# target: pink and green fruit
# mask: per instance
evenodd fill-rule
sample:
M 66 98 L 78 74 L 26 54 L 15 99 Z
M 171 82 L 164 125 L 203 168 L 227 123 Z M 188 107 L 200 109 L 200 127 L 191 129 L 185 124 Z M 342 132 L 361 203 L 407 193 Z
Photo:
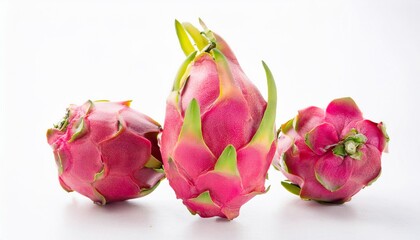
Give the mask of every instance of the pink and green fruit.
M 350 200 L 352 196 L 373 182 L 379 177 L 381 170 L 381 154 L 386 149 L 389 138 L 382 123 L 376 123 L 364 118 L 356 103 L 350 98 L 334 99 L 328 106 L 325 111 L 317 107 L 309 107 L 299 111 L 297 116 L 281 126 L 276 157 L 273 162 L 274 166 L 281 171 L 289 179 L 281 183 L 286 189 L 306 200 L 312 199 L 320 202 L 343 203 Z
M 81 106 L 71 105 L 67 110 L 67 114 L 61 122 L 47 131 L 47 139 L 53 150 L 59 174 L 59 182 L 66 191 L 75 191 L 89 198 L 96 203 L 102 205 L 112 202 L 125 200 L 144 196 L 153 191 L 164 177 L 160 152 L 157 142 L 157 136 L 161 131 L 160 125 L 149 117 L 129 107 L 130 102 L 88 101 Z
M 263 63 L 266 74 L 268 87 L 268 98 L 267 103 L 258 90 L 245 75 L 231 49 L 221 37 L 210 30 L 200 21 L 204 30 L 200 31 L 191 24 L 176 22 L 176 30 L 182 48 L 187 58 L 181 66 L 175 79 L 171 93 L 167 100 L 165 124 L 160 143 L 165 171 L 170 184 L 176 194 L 193 214 L 198 214 L 202 217 L 211 217 L 216 216 L 232 219 L 239 215 L 240 207 L 256 195 L 266 192 L 265 181 L 276 147 L 275 124 L 277 92 L 273 77 L 267 66 Z

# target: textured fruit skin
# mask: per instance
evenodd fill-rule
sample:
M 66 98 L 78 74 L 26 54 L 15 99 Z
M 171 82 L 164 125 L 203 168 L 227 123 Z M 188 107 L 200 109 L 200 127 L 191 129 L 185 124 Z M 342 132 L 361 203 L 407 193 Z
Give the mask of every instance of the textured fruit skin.
M 309 107 L 299 111 L 297 116 L 282 125 L 277 151 L 273 164 L 277 169 L 281 170 L 289 180 L 281 183 L 285 188 L 307 200 L 312 199 L 320 202 L 341 203 L 349 201 L 353 195 L 376 180 L 379 176 L 381 171 L 381 154 L 386 149 L 389 138 L 382 123 L 377 123 L 364 119 L 361 112 L 351 97 L 332 100 L 325 111 L 317 107 Z
M 266 191 L 265 184 L 268 169 L 275 152 L 276 139 L 275 134 L 276 88 L 272 75 L 267 66 L 263 63 L 266 72 L 269 92 L 268 104 L 258 90 L 246 77 L 229 47 L 221 37 L 210 31 L 202 24 L 205 30 L 203 34 L 194 35 L 198 30 L 188 23 L 181 24 L 176 22 L 178 34 L 187 59 L 181 67 L 175 80 L 172 93 L 168 96 L 164 129 L 160 141 L 165 173 L 178 198 L 182 200 L 192 214 L 198 214 L 202 217 L 210 217 L 217 216 L 229 219 L 237 218 L 241 206 L 253 197 Z M 182 37 L 186 30 L 194 38 L 198 51 L 187 47 Z
M 149 117 L 129 107 L 130 102 L 88 101 L 80 106 L 70 105 L 66 116 L 62 122 L 47 131 L 47 140 L 53 150 L 59 173 L 59 182 L 66 191 L 75 191 L 89 198 L 96 203 L 102 205 L 107 203 L 135 198 L 146 195 L 155 189 L 164 177 L 160 152 L 157 143 L 157 136 L 161 131 L 160 125 Z

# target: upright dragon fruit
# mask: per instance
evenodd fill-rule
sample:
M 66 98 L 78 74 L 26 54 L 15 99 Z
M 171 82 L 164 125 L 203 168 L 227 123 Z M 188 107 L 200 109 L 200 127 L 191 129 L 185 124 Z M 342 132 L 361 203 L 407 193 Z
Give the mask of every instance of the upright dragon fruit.
M 381 154 L 386 148 L 389 139 L 383 124 L 364 119 L 361 112 L 354 101 L 350 98 L 334 99 L 328 106 L 326 111 L 316 107 L 309 107 L 299 111 L 298 115 L 281 126 L 281 135 L 278 142 L 278 151 L 272 165 L 281 170 L 289 180 L 281 183 L 287 190 L 298 195 L 303 199 L 310 199 L 323 202 L 343 203 L 350 200 L 352 196 L 377 179 L 381 171 Z
M 218 216 L 229 219 L 237 218 L 241 206 L 256 195 L 266 191 L 264 184 L 271 161 L 275 152 L 275 141 L 276 87 L 271 73 L 267 66 L 263 63 L 267 75 L 268 93 L 268 103 L 264 100 L 260 93 L 244 74 L 235 56 L 223 39 L 209 30 L 200 20 L 205 32 L 201 32 L 191 24 L 176 22 L 176 30 L 182 49 L 188 57 L 181 66 L 174 82 L 172 92 L 167 100 L 166 115 L 164 129 L 161 139 L 161 150 L 166 174 L 170 184 L 176 194 L 193 214 L 197 213 L 202 217 Z M 195 46 L 190 42 L 190 38 L 195 41 Z
M 149 117 L 134 110 L 129 107 L 130 102 L 112 102 L 102 101 L 96 102 L 88 101 L 81 106 L 71 105 L 68 109 L 65 118 L 51 129 L 47 130 L 47 139 L 53 150 L 59 173 L 59 182 L 66 191 L 76 191 L 92 200 L 98 204 L 103 205 L 109 202 L 120 201 L 144 196 L 153 191 L 164 177 L 160 152 L 157 143 L 157 136 L 161 130 L 160 125 Z

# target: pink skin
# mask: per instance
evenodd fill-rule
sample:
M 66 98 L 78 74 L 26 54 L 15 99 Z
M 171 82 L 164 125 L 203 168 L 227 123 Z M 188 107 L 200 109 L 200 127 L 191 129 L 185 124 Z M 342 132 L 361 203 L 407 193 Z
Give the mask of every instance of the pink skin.
M 164 178 L 164 174 L 144 166 L 153 155 L 159 162 L 161 158 L 157 144 L 157 135 L 160 131 L 160 126 L 150 118 L 128 107 L 128 102 L 121 103 L 107 102 L 93 102 L 90 110 L 86 108 L 91 104 L 88 102 L 81 106 L 70 106 L 69 123 L 65 129 L 50 129 L 47 135 L 48 141 L 52 147 L 56 156 L 57 164 L 60 170 L 59 179 L 64 189 L 68 191 L 76 191 L 89 198 L 98 204 L 102 204 L 139 197 L 146 194 L 145 190 L 151 189 Z M 86 126 L 84 133 L 73 141 L 69 141 L 77 129 L 77 125 L 82 118 Z
M 224 41 L 216 35 L 218 49 L 224 54 L 233 77 L 234 90 L 224 95 L 220 94 L 221 85 L 220 72 L 211 54 L 205 52 L 197 55 L 191 64 L 188 81 L 179 91 L 179 103 L 173 92 L 167 100 L 165 127 L 160 141 L 165 172 L 171 186 L 176 194 L 191 211 L 198 214 L 202 217 L 210 217 L 217 216 L 232 219 L 238 216 L 240 207 L 257 194 L 265 192 L 264 184 L 267 172 L 275 152 L 275 142 L 270 146 L 249 145 L 249 143 L 260 125 L 267 104 L 257 89 L 247 78 L 240 67 L 233 53 Z M 188 136 L 179 138 L 186 111 L 193 99 L 197 100 L 200 110 L 200 117 L 203 142 Z M 227 175 L 214 170 L 216 162 L 223 151 L 229 144 L 233 145 L 237 153 L 237 166 L 240 176 Z M 210 195 L 213 203 L 201 203 L 193 200 L 207 190 Z
M 368 120 L 364 120 L 361 112 L 351 98 L 341 98 L 331 102 L 325 112 L 315 107 L 310 107 L 300 111 L 296 118 L 294 127 L 284 125 L 278 142 L 277 157 L 272 164 L 280 169 L 290 181 L 301 188 L 300 196 L 304 199 L 312 199 L 317 201 L 342 203 L 350 200 L 352 196 L 376 179 L 379 175 L 381 170 L 381 154 L 385 149 L 388 137 L 382 130 L 382 123 L 377 124 Z M 354 130 L 366 137 L 366 142 L 360 145 L 357 151 L 361 153 L 360 159 L 356 159 L 347 154 L 343 156 L 339 156 L 333 153 L 334 146 L 343 142 Z

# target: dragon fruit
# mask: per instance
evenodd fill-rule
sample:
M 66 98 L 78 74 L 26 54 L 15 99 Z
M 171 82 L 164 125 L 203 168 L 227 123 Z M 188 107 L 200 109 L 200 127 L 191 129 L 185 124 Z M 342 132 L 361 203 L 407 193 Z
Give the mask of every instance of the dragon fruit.
M 281 183 L 288 190 L 306 200 L 315 200 L 319 202 L 342 203 L 349 201 L 353 195 L 376 180 L 379 176 L 381 171 L 381 154 L 386 149 L 389 138 L 382 123 L 376 123 L 363 118 L 362 114 L 355 102 L 350 97 L 332 100 L 325 111 L 317 107 L 309 107 L 299 111 L 297 116 L 281 126 L 281 135 L 278 141 L 278 149 L 273 164 L 277 169 L 281 170 L 288 180 Z
M 210 217 L 217 216 L 229 219 L 237 218 L 241 206 L 253 197 L 266 191 L 265 181 L 276 147 L 275 125 L 276 105 L 276 87 L 271 72 L 263 61 L 268 86 L 268 102 L 264 100 L 257 88 L 250 82 L 241 69 L 235 56 L 223 39 L 210 30 L 199 20 L 205 31 L 201 32 L 189 23 L 180 23 L 176 21 L 176 29 L 181 46 L 187 57 L 176 76 L 172 91 L 167 100 L 166 116 L 163 133 L 160 139 L 161 149 L 165 172 L 171 186 L 174 190 L 178 199 L 182 200 L 192 214 L 198 214 L 202 217 Z M 195 46 L 191 43 L 190 38 L 195 41 Z
M 59 182 L 64 189 L 69 192 L 73 190 L 89 198 L 99 205 L 103 205 L 107 203 L 141 197 L 146 195 L 153 191 L 164 177 L 160 152 L 157 142 L 157 136 L 161 131 L 160 125 L 149 117 L 130 108 L 130 102 L 88 101 L 81 106 L 71 105 L 67 110 L 67 114 L 61 122 L 47 131 L 47 139 L 53 150 L 59 174 Z

